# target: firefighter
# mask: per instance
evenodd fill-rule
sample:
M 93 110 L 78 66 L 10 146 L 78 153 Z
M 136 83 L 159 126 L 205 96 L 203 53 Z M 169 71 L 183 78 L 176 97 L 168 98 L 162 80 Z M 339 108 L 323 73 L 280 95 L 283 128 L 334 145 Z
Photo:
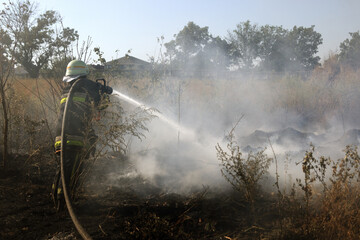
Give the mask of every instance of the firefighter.
M 62 127 L 65 127 L 64 138 L 65 143 L 63 157 L 64 171 L 66 183 L 68 187 L 70 195 L 73 198 L 77 188 L 80 174 L 82 173 L 83 164 L 83 160 L 88 158 L 94 154 L 97 137 L 92 126 L 92 120 L 98 117 L 96 115 L 101 105 L 103 109 L 102 99 L 109 99 L 107 95 L 113 93 L 111 88 L 86 78 L 89 73 L 89 68 L 83 61 L 77 60 L 73 60 L 67 66 L 66 73 L 63 79 L 66 85 L 63 90 L 60 102 L 60 112 L 56 128 L 55 151 L 59 165 L 52 188 L 52 195 L 56 209 L 59 211 L 64 208 L 65 203 L 61 181 L 60 150 L 61 152 L 61 137 Z M 75 82 L 77 82 L 72 90 L 72 98 L 68 104 L 67 109 L 65 126 L 62 126 L 65 105 L 70 89 Z

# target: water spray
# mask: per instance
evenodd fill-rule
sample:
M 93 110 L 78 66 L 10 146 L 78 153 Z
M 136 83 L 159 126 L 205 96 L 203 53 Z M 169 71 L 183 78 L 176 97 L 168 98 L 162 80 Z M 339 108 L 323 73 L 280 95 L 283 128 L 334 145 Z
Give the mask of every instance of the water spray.
M 180 124 L 173 120 L 163 115 L 162 113 L 158 112 L 154 112 L 153 115 L 154 115 L 173 129 L 178 131 L 178 147 L 179 145 L 179 137 L 181 132 L 183 139 L 194 144 L 192 145 L 197 147 L 198 152 L 205 152 L 207 151 L 206 147 L 199 142 L 197 138 L 198 138 L 198 134 L 193 130 L 186 127 L 180 125 Z M 113 96 L 115 96 L 122 100 L 123 100 L 129 103 L 134 106 L 139 107 L 145 110 L 147 110 L 151 108 L 145 104 L 130 97 L 116 90 L 113 90 Z M 194 159 L 194 161 L 201 162 L 202 164 L 218 166 L 218 164 L 214 163 L 211 162 L 204 159 Z M 202 136 L 209 140 L 215 146 L 216 143 L 219 139 L 213 136 L 207 134 L 206 136 Z
M 195 137 L 195 135 L 194 131 L 191 130 L 181 126 L 179 124 L 172 120 L 164 116 L 162 113 L 158 112 L 154 112 L 153 114 L 161 120 L 173 128 L 177 130 L 183 134 L 188 136 L 191 137 Z M 137 107 L 140 107 L 145 110 L 149 110 L 151 108 L 146 105 L 116 90 L 113 90 L 114 96 L 115 96 Z

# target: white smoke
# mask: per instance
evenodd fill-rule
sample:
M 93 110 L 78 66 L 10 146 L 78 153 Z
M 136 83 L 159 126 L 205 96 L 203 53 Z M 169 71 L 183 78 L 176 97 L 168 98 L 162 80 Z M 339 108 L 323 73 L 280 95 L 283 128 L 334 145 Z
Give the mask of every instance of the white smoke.
M 190 80 L 166 79 L 175 86 L 168 91 L 155 91 L 150 101 L 146 96 L 141 99 L 146 105 L 120 92 L 123 103 L 130 112 L 133 106 L 153 107 L 159 110 L 158 118 L 153 119 L 147 126 L 149 130 L 146 134 L 146 138 L 141 141 L 134 139 L 130 147 L 129 158 L 134 165 L 134 175 L 141 176 L 157 186 L 176 192 L 188 191 L 194 187 L 202 187 L 203 185 L 220 186 L 225 183 L 220 171 L 220 163 L 217 157 L 215 147 L 218 142 L 226 149 L 225 137 L 238 119 L 244 114 L 242 119 L 235 130 L 236 139 L 245 153 L 267 148 L 265 153 L 271 158 L 275 152 L 278 162 L 278 170 L 282 178 L 292 181 L 301 176 L 301 166 L 297 165 L 302 159 L 306 150 L 310 149 L 310 143 L 315 143 L 318 155 L 333 156 L 337 159 L 345 145 L 338 141 L 346 131 L 337 111 L 332 113 L 325 124 L 311 120 L 314 110 L 306 112 L 312 105 L 312 99 L 306 100 L 298 86 L 289 86 L 280 81 L 276 81 L 255 76 L 250 76 L 246 78 Z M 293 91 L 305 103 L 292 106 L 291 102 Z M 256 130 L 261 130 L 265 135 L 264 139 L 255 138 L 252 142 L 250 138 Z M 269 170 L 274 177 L 275 168 L 274 163 Z M 286 101 L 287 107 L 282 107 L 278 105 Z M 297 107 L 303 107 L 303 110 L 293 111 Z M 291 93 L 287 96 L 283 94 L 284 90 Z M 181 83 L 181 91 L 176 91 Z M 353 124 L 348 127 L 360 127 Z M 290 99 L 283 99 L 284 96 Z

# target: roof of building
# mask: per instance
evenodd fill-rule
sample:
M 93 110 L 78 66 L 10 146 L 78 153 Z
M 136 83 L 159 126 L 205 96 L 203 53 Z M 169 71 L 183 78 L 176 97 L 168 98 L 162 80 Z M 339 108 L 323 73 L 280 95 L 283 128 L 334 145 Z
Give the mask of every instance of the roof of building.
M 140 59 L 134 57 L 127 54 L 124 57 L 116 59 L 113 60 L 105 63 L 105 65 L 110 65 L 114 64 L 121 65 L 149 65 L 150 63 Z
M 24 75 L 28 74 L 28 73 L 23 66 L 19 65 L 15 68 L 15 75 Z

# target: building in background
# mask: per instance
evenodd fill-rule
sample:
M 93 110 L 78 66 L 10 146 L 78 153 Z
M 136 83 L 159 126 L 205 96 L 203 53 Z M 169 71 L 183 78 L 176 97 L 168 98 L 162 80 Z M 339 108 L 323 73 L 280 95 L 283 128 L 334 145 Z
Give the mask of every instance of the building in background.
M 152 64 L 143 60 L 134 57 L 127 54 L 124 57 L 113 60 L 105 63 L 104 70 L 106 72 L 118 73 L 119 74 L 125 76 L 144 76 L 152 72 Z

